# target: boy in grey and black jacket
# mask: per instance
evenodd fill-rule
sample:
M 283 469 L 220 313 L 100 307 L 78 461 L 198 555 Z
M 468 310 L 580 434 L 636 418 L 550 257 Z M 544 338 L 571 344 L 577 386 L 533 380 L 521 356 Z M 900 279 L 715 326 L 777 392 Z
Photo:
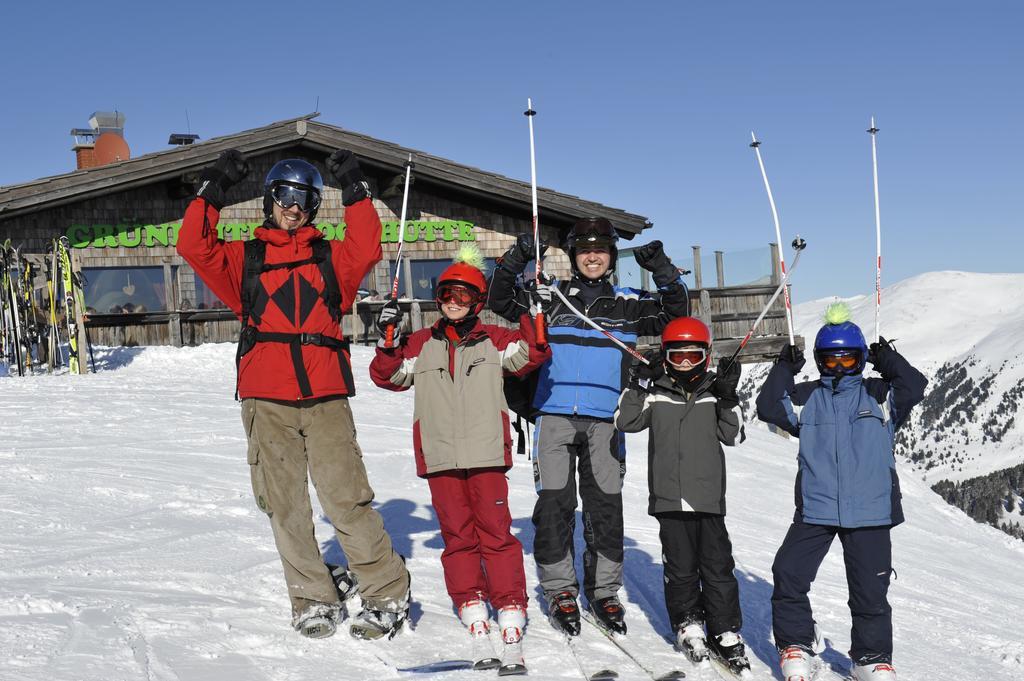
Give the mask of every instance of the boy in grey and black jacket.
M 745 438 L 736 390 L 740 375 L 740 364 L 721 361 L 718 373 L 708 371 L 711 358 L 710 332 L 700 320 L 684 316 L 669 323 L 662 334 L 662 353 L 653 357 L 650 365 L 638 367 L 628 388 L 621 394 L 614 425 L 625 433 L 650 429 L 648 447 L 649 514 L 658 519 L 664 560 L 666 605 L 678 646 L 697 664 L 712 653 L 737 670 L 749 667 L 739 632 L 742 622 L 730 540 L 724 523 L 726 480 L 723 446 L 733 446 Z

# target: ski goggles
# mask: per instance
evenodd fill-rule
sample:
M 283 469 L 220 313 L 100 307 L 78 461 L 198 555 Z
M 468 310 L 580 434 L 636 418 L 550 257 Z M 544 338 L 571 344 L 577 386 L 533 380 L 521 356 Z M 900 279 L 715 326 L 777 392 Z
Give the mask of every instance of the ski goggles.
M 675 368 L 683 368 L 684 364 L 688 363 L 690 367 L 696 366 L 704 362 L 707 357 L 707 350 L 703 348 L 671 348 L 666 351 L 666 361 Z
M 480 298 L 480 294 L 476 290 L 466 286 L 458 284 L 443 284 L 437 290 L 435 297 L 436 301 L 440 304 L 452 303 L 464 307 L 469 307 L 479 302 Z
M 853 369 L 858 363 L 860 358 L 858 353 L 848 352 L 824 354 L 819 355 L 820 362 L 827 370 L 834 371 L 840 369 L 846 370 Z
M 319 206 L 321 199 L 319 192 L 314 190 L 281 183 L 271 187 L 271 196 L 274 202 L 282 208 L 287 209 L 293 206 L 297 206 L 304 212 L 311 212 Z

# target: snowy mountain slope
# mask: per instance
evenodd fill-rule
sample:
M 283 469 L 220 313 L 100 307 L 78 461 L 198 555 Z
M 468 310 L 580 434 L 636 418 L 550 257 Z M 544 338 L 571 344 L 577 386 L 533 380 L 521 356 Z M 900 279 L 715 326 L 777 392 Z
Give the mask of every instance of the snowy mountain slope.
M 360 643 L 343 634 L 319 642 L 303 639 L 289 629 L 287 599 L 269 526 L 251 498 L 238 405 L 233 400 L 233 345 L 211 345 L 198 348 L 121 349 L 100 353 L 106 370 L 94 375 L 0 379 L 0 467 L 0 677 L 6 681 L 216 680 L 220 681 L 409 678 L 394 668 L 468 655 L 444 588 L 439 560 L 441 542 L 425 483 L 415 477 L 410 445 L 411 396 L 374 389 L 366 376 L 370 350 L 355 348 L 355 364 L 360 393 L 353 401 L 362 448 L 381 510 L 398 549 L 408 557 L 413 577 L 415 629 L 385 644 Z M 896 579 L 890 592 L 895 612 L 896 664 L 902 678 L 1015 679 L 1024 675 L 1024 643 L 1012 623 L 1012 604 L 1024 602 L 1020 573 L 1024 543 L 973 522 L 911 476 L 903 476 L 907 523 L 894 531 Z M 771 562 L 792 516 L 795 444 L 750 426 L 747 442 L 729 452 L 729 524 L 738 564 L 747 639 L 759 663 L 775 665 L 770 635 Z M 660 637 L 667 633 L 656 522 L 646 515 L 646 440 L 630 435 L 626 490 L 626 599 L 631 636 L 664 655 Z M 842 557 L 835 549 L 823 564 L 811 598 L 831 647 L 824 658 L 841 670 L 848 665 L 849 621 Z M 560 639 L 547 624 L 534 597 L 525 646 L 532 679 L 572 679 L 580 676 Z M 526 547 L 530 594 L 536 596 L 530 516 L 535 495 L 529 464 L 520 458 L 510 474 L 514 527 Z M 624 679 L 646 679 L 597 637 L 587 644 L 616 665 Z M 342 556 L 322 518 L 317 531 L 329 559 Z M 479 680 L 479 672 L 450 672 L 429 678 Z
M 895 341 L 898 350 L 930 379 L 925 401 L 914 410 L 910 422 L 900 431 L 899 449 L 926 481 L 964 480 L 1024 463 L 1024 343 L 1024 274 L 986 274 L 959 272 L 931 272 L 907 279 L 882 290 L 881 334 Z M 794 306 L 795 329 L 812 345 L 827 305 L 836 300 L 827 298 Z M 860 296 L 844 300 L 851 306 L 853 318 L 870 340 L 874 333 L 874 296 Z M 746 394 L 754 394 L 769 366 L 760 364 L 749 369 L 744 384 Z M 818 376 L 809 350 L 802 380 Z

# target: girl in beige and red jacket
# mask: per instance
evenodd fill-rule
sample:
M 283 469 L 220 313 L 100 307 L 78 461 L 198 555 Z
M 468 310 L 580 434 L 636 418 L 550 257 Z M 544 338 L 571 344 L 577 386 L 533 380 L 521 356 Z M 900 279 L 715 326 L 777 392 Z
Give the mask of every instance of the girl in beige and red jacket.
M 417 474 L 428 482 L 445 546 L 441 559 L 448 592 L 474 643 L 474 654 L 478 667 L 508 666 L 507 672 L 522 666 L 521 637 L 525 626 L 527 601 L 522 546 L 512 534 L 505 473 L 512 466 L 510 425 L 502 378 L 505 374 L 525 375 L 547 360 L 550 351 L 537 347 L 532 319 L 524 314 L 518 331 L 482 323 L 478 317 L 486 299 L 486 282 L 478 249 L 464 246 L 454 263 L 441 274 L 434 292 L 442 317 L 438 322 L 388 346 L 381 340 L 369 369 L 374 383 L 383 388 L 402 392 L 415 385 L 413 436 Z M 499 662 L 488 642 L 488 602 L 495 609 L 505 648 Z M 377 322 L 384 339 L 387 327 L 399 328 L 402 314 L 394 303 L 387 304 Z

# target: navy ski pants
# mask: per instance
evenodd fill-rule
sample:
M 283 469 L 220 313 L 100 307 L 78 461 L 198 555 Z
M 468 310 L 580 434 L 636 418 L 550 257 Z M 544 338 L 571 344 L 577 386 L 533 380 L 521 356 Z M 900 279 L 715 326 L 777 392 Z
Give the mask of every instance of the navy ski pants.
M 776 645 L 781 650 L 793 644 L 812 651 L 814 639 L 814 622 L 807 593 L 836 534 L 842 543 L 849 595 L 848 603 L 852 617 L 852 644 L 849 655 L 856 664 L 891 662 L 893 649 L 891 610 L 887 597 L 891 571 L 891 526 L 854 528 L 814 525 L 796 521 L 790 527 L 773 565 L 774 587 L 772 598 L 773 629 Z

